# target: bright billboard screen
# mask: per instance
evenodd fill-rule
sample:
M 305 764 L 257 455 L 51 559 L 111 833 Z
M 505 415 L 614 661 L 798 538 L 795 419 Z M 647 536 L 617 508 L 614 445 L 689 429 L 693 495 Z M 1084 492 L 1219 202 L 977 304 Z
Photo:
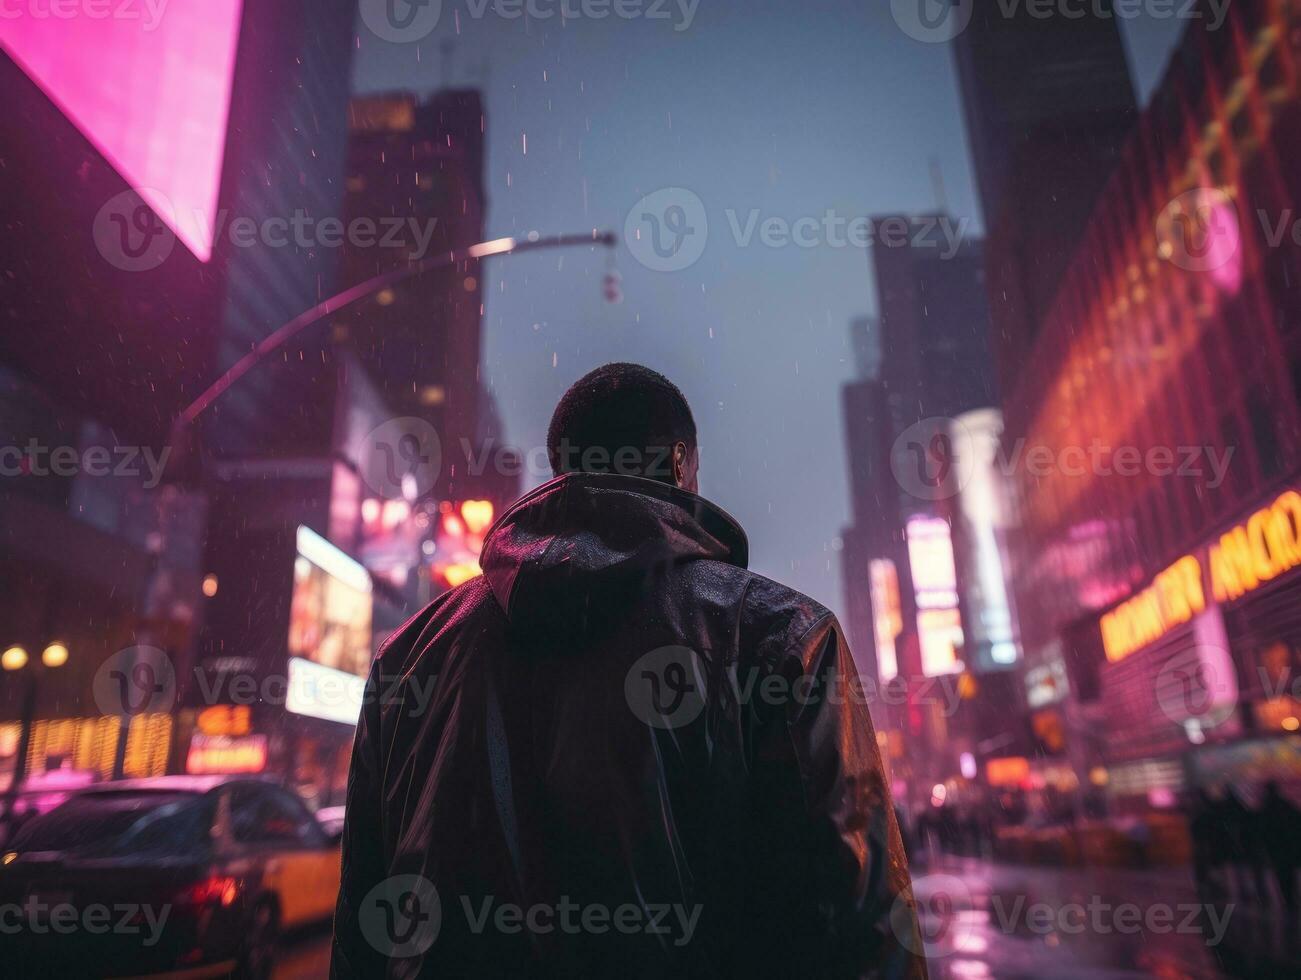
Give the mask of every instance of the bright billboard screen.
M 372 588 L 369 575 L 360 564 L 306 527 L 299 527 L 297 534 L 298 554 L 295 563 L 288 646 L 289 656 L 302 658 L 325 667 L 361 677 L 368 676 L 371 661 L 372 619 Z
M 207 261 L 211 255 L 241 13 L 243 0 L 205 0 L 201 3 L 142 2 L 135 4 L 17 5 L 0 14 L 0 47 L 36 83 L 200 260 Z

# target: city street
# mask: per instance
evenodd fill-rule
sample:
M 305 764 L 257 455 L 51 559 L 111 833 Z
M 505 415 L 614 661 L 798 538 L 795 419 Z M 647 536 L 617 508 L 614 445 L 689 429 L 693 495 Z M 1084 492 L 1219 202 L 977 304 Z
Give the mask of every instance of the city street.
M 29 976 L 329 977 L 333 944 L 342 975 L 749 977 L 1301 979 L 1301 0 L 891 0 L 887 3 L 611 0 L 0 0 L 0 744 L 0 949 L 10 973 Z
M 915 868 L 915 885 L 932 980 L 1037 980 L 1048 977 L 1076 980 L 1115 980 L 1148 976 L 1176 980 L 1297 976 L 1285 964 L 1297 962 L 1298 943 L 1281 922 L 1266 923 L 1238 904 L 1225 914 L 1205 915 L 1188 869 L 1124 869 L 1033 867 L 998 864 L 976 859 L 945 857 L 928 868 Z M 276 980 L 307 980 L 328 975 L 330 938 L 328 928 L 318 928 L 283 941 L 275 973 Z
M 275 980 L 315 980 L 329 976 L 331 936 L 327 925 L 288 938 L 280 944 L 276 964 L 272 975 Z
M 1200 902 L 1188 869 L 1122 869 L 1035 867 L 999 865 L 976 859 L 946 858 L 929 868 L 915 870 L 915 886 L 932 977 L 959 980 L 1014 980 L 1018 978 L 1125 978 L 1141 976 L 1192 978 L 1295 976 L 1284 964 L 1296 961 L 1296 937 L 1279 922 L 1264 923 L 1241 905 L 1222 913 L 1193 915 Z

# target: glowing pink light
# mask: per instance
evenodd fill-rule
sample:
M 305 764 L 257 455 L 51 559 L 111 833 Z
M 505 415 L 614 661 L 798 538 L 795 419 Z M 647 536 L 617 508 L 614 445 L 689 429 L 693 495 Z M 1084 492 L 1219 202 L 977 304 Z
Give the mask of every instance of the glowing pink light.
M 1208 245 L 1210 253 L 1207 257 L 1211 269 L 1212 279 L 1221 290 L 1231 296 L 1236 296 L 1241 289 L 1243 280 L 1243 261 L 1240 225 L 1232 201 L 1215 202 L 1215 209 L 1211 222 L 1212 231 Z
M 168 4 L 151 13 L 149 5 L 137 5 L 138 18 L 94 17 L 82 13 L 68 18 L 21 16 L 0 19 L 0 46 L 38 85 L 200 259 L 207 262 L 211 254 L 242 5 L 242 0 L 206 0 L 202 3 Z

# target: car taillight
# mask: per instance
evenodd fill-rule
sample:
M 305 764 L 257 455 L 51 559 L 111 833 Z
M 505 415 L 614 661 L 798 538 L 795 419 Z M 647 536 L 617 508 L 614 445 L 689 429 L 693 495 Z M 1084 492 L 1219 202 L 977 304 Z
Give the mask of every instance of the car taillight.
M 235 902 L 239 892 L 239 882 L 237 878 L 225 876 L 211 876 L 185 888 L 180 897 L 183 903 L 202 906 L 213 905 L 230 906 Z

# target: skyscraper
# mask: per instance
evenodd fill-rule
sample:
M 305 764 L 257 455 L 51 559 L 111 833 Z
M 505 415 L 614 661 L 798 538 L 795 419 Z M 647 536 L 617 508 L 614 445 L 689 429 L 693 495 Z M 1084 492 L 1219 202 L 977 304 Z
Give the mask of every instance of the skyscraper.
M 341 249 L 325 231 L 341 216 L 348 130 L 346 116 L 356 0 L 331 0 L 327 3 L 246 3 L 231 102 L 232 133 L 228 145 L 220 209 L 214 227 L 213 264 L 224 272 L 215 370 L 227 369 L 267 335 L 340 288 Z M 333 368 L 321 354 L 328 342 L 325 329 L 304 333 L 287 356 L 250 374 L 214 405 L 203 429 L 207 450 L 219 456 L 299 455 L 329 450 L 334 411 L 333 399 L 327 395 Z
M 0 571 L 14 586 L 0 600 L 0 613 L 19 642 L 38 651 L 56 636 L 69 652 L 36 703 L 31 772 L 66 759 L 102 774 L 154 775 L 182 761 L 189 733 L 164 711 L 145 713 L 125 724 L 97 715 L 92 678 L 114 652 L 139 643 L 163 646 L 184 676 L 201 622 L 209 626 L 208 652 L 250 659 L 266 670 L 283 672 L 284 609 L 274 584 L 292 576 L 292 554 L 279 566 L 264 563 L 286 525 L 326 523 L 330 467 L 282 459 L 291 452 L 328 461 L 334 401 L 313 385 L 323 369 L 319 339 L 247 378 L 201 420 L 205 467 L 189 469 L 186 489 L 169 483 L 181 447 L 165 442 L 172 421 L 217 375 L 291 317 L 318 302 L 335 286 L 332 250 L 270 240 L 268 222 L 338 217 L 356 0 L 216 0 L 202 8 L 169 11 L 167 31 L 141 31 L 120 18 L 9 18 L 0 27 L 0 75 L 8 100 L 0 137 L 7 163 L 26 176 L 0 193 L 3 265 L 13 277 L 0 349 L 0 398 L 7 404 L 5 440 L 29 447 L 38 466 L 51 447 L 77 447 L 72 470 L 0 485 Z M 106 479 L 84 461 L 130 454 L 137 477 Z M 295 506 L 277 467 L 293 469 L 308 486 Z
M 1003 585 L 999 535 L 991 508 L 999 490 L 986 430 L 999 402 L 990 345 L 982 243 L 966 236 L 966 225 L 940 214 L 879 217 L 872 258 L 878 290 L 879 322 L 858 319 L 850 328 L 858 376 L 842 389 L 853 521 L 842 533 L 842 570 L 850 635 L 863 675 L 884 686 L 881 701 L 872 705 L 898 774 L 920 790 L 960 775 L 962 753 L 983 761 L 985 736 L 994 728 L 1013 682 L 1004 674 L 1017 656 Z M 954 702 L 936 703 L 936 682 L 965 689 L 960 710 Z M 1016 740 L 1000 739 L 1002 749 Z
M 884 669 L 880 661 L 889 652 L 880 650 L 874 631 L 874 615 L 871 593 L 871 564 L 874 559 L 884 557 L 889 550 L 889 524 L 880 519 L 882 511 L 893 513 L 898 503 L 888 463 L 893 429 L 882 383 L 879 377 L 861 374 L 841 389 L 851 501 L 851 524 L 842 531 L 842 579 L 850 642 L 861 672 L 874 680 L 890 672 L 888 663 Z
M 880 312 L 881 376 L 888 392 L 897 435 L 909 426 L 926 418 L 952 418 L 968 411 L 997 404 L 997 388 L 990 352 L 988 304 L 985 287 L 985 256 L 982 243 L 965 237 L 965 226 L 946 215 L 927 216 L 888 216 L 875 219 L 877 228 L 908 225 L 915 233 L 892 240 L 884 233 L 872 252 Z M 936 230 L 947 229 L 947 237 Z
M 986 263 L 995 355 L 999 376 L 1008 395 L 1097 198 L 1136 120 L 1138 108 L 1112 0 L 1103 0 L 1074 16 L 1044 16 L 1032 5 L 976 4 L 971 22 L 953 43 L 968 136 L 986 230 Z
M 402 234 L 396 247 L 349 248 L 344 276 L 349 284 L 481 242 L 486 204 L 483 181 L 485 115 L 478 91 L 447 89 L 422 102 L 409 92 L 356 97 L 351 104 L 347 188 L 348 220 L 403 221 Z M 462 440 L 477 441 L 483 401 L 478 374 L 481 335 L 482 289 L 479 260 L 468 259 L 386 290 L 341 320 L 352 333 L 351 342 L 371 368 L 387 401 L 402 413 L 427 419 L 438 431 L 445 450 L 458 452 Z

